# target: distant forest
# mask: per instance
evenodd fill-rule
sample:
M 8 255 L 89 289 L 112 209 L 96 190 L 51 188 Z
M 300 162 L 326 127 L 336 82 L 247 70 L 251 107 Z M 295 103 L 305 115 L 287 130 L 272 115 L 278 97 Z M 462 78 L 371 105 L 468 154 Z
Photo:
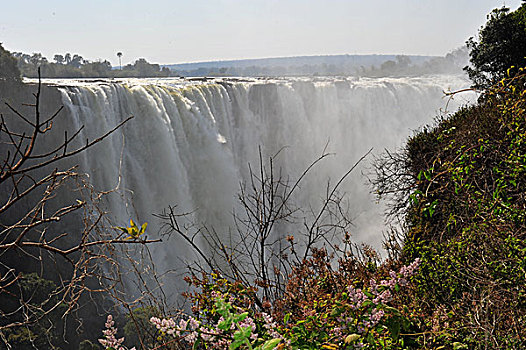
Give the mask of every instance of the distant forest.
M 112 67 L 111 63 L 107 60 L 88 61 L 78 54 L 55 54 L 53 60 L 49 60 L 40 53 L 26 54 L 19 51 L 12 54 L 17 61 L 18 68 L 23 76 L 33 78 L 37 77 L 37 67 L 41 68 L 42 78 L 114 78 L 137 77 L 168 77 L 173 76 L 186 77 L 269 76 L 348 76 L 381 77 L 414 76 L 429 74 L 459 74 L 468 61 L 468 50 L 465 46 L 451 52 L 443 57 L 430 56 L 380 55 L 350 55 L 310 56 L 258 59 L 206 62 L 166 65 L 162 65 L 150 63 L 143 58 L 138 59 L 132 64 L 116 67 Z M 118 53 L 120 59 L 123 53 Z
M 186 77 L 199 76 L 323 76 L 353 76 L 378 77 L 415 76 L 429 74 L 459 74 L 469 61 L 469 50 L 464 46 L 449 53 L 443 57 L 432 56 L 380 55 L 342 55 L 320 56 L 309 56 L 240 60 L 236 61 L 223 61 L 177 64 L 167 66 L 177 75 Z
M 114 69 L 108 60 L 89 61 L 77 54 L 71 55 L 70 53 L 54 55 L 53 61 L 50 61 L 40 53 L 26 54 L 19 52 L 11 54 L 16 58 L 18 67 L 23 76 L 33 78 L 37 77 L 37 67 L 41 68 L 42 77 L 47 78 L 112 78 L 135 77 L 167 77 L 171 75 L 170 69 L 166 67 L 162 67 L 158 64 L 153 64 L 148 62 L 143 58 L 138 59 L 132 64 L 128 64 L 119 69 Z

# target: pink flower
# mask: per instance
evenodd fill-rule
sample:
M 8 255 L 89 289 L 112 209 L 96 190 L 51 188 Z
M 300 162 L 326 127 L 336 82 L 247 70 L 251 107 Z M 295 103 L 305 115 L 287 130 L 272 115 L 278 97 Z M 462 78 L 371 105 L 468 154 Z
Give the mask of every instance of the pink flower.
M 113 327 L 114 323 L 112 316 L 108 314 L 106 324 L 105 322 L 106 329 L 102 331 L 104 338 L 102 339 L 98 339 L 99 343 L 106 348 L 113 348 L 117 350 L 126 350 L 122 345 L 124 341 L 124 337 L 117 339 L 115 336 L 117 332 L 117 328 Z

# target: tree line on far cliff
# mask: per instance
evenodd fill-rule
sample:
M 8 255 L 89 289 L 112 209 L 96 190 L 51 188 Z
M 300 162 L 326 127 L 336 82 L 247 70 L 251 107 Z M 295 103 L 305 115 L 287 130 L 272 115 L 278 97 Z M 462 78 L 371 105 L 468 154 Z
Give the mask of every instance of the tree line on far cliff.
M 40 66 L 42 78 L 113 78 L 136 77 L 167 77 L 171 76 L 190 77 L 202 77 L 247 76 L 251 77 L 266 76 L 344 76 L 387 77 L 418 76 L 428 74 L 459 74 L 468 60 L 468 47 L 463 46 L 442 57 L 394 55 L 349 55 L 327 56 L 310 56 L 249 60 L 206 62 L 163 66 L 151 63 L 142 58 L 124 66 L 113 67 L 108 60 L 89 61 L 78 54 L 55 54 L 51 61 L 40 53 L 27 54 L 20 52 L 7 53 L 15 59 L 16 65 L 22 76 L 32 78 L 37 78 L 37 70 Z
M 169 66 L 178 76 L 187 77 L 201 77 L 205 76 L 220 77 L 235 77 L 242 76 L 246 77 L 273 76 L 281 77 L 286 76 L 344 76 L 367 77 L 389 77 L 418 76 L 428 74 L 459 74 L 468 61 L 468 48 L 464 46 L 442 56 L 375 55 L 340 55 L 284 57 L 256 59 L 175 64 Z
M 53 61 L 50 61 L 40 53 L 34 53 L 31 55 L 20 52 L 16 52 L 12 54 L 16 60 L 18 68 L 23 76 L 33 78 L 37 78 L 37 71 L 40 66 L 42 78 L 103 78 L 126 77 L 165 77 L 170 76 L 171 70 L 165 67 L 161 67 L 157 64 L 150 63 L 141 57 L 132 64 L 128 64 L 119 69 L 114 69 L 109 61 L 105 60 L 90 61 L 77 54 L 71 55 L 70 53 L 54 55 Z

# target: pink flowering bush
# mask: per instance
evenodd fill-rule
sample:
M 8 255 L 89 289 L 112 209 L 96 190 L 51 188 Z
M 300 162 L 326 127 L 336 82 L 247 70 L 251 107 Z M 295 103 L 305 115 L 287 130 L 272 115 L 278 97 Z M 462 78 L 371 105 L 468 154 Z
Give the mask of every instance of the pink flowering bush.
M 221 349 L 257 349 L 261 350 L 280 349 L 378 349 L 398 349 L 408 345 L 406 340 L 400 336 L 401 331 L 408 327 L 410 320 L 391 304 L 395 295 L 408 285 L 410 279 L 417 272 L 419 265 L 419 258 L 412 263 L 401 268 L 398 272 L 390 271 L 388 277 L 379 281 L 372 279 L 360 288 L 351 284 L 338 293 L 322 295 L 303 308 L 301 316 L 292 318 L 290 313 L 278 322 L 270 313 L 254 311 L 250 308 L 237 306 L 240 302 L 238 293 L 220 292 L 212 289 L 207 306 L 201 313 L 196 313 L 197 318 L 190 316 L 177 322 L 170 318 L 164 320 L 153 316 L 150 320 L 163 336 L 170 336 L 180 340 L 192 348 Z M 230 289 L 234 285 L 226 283 L 227 290 L 240 292 L 244 289 Z
M 409 328 L 410 320 L 396 308 L 390 305 L 394 295 L 407 285 L 409 280 L 417 271 L 420 262 L 417 258 L 413 263 L 400 269 L 398 273 L 390 270 L 389 277 L 378 282 L 374 279 L 369 280 L 368 285 L 364 285 L 360 288 L 350 285 L 343 292 L 322 295 L 303 307 L 303 315 L 295 317 L 294 321 L 279 328 L 279 332 L 289 341 L 292 349 L 311 348 L 344 349 L 397 349 L 406 347 L 405 340 L 400 336 L 401 330 Z
M 113 319 L 112 315 L 108 315 L 107 320 L 105 324 L 106 329 L 102 331 L 104 338 L 98 339 L 99 343 L 107 350 L 126 350 L 127 348 L 123 345 L 124 337 L 116 338 L 117 330 L 114 326 L 115 323 Z M 134 347 L 128 350 L 135 350 L 135 347 Z
M 158 340 L 162 346 L 176 343 L 184 348 L 230 350 L 242 349 L 259 350 L 287 349 L 402 349 L 409 345 L 408 340 L 401 335 L 401 331 L 406 331 L 411 322 L 407 315 L 391 304 L 396 295 L 409 284 L 411 277 L 417 273 L 420 262 L 418 258 L 414 262 L 395 271 L 389 271 L 389 277 L 379 280 L 372 278 L 365 285 L 350 284 L 338 292 L 321 294 L 302 307 L 301 313 L 293 315 L 289 312 L 281 319 L 277 319 L 270 312 L 256 311 L 245 298 L 251 294 L 237 283 L 230 283 L 217 277 L 205 292 L 194 294 L 194 301 L 201 302 L 195 310 L 196 317 L 188 316 L 180 319 L 151 317 L 150 321 L 158 331 Z M 104 334 L 105 338 L 99 340 L 106 349 L 124 350 L 123 338 L 117 339 L 113 320 L 109 315 Z
M 245 349 L 270 350 L 275 348 L 282 340 L 282 336 L 275 331 L 276 325 L 273 321 L 271 316 L 263 314 L 258 318 L 249 316 L 249 312 L 234 306 L 216 294 L 213 312 L 217 317 L 217 321 L 213 323 L 201 320 L 200 321 L 190 316 L 186 319 L 181 319 L 178 324 L 172 319 L 161 319 L 153 316 L 150 320 L 156 327 L 162 335 L 171 335 L 180 339 L 187 343 L 190 347 L 195 348 L 200 345 L 208 349 L 227 349 L 234 350 L 240 348 Z

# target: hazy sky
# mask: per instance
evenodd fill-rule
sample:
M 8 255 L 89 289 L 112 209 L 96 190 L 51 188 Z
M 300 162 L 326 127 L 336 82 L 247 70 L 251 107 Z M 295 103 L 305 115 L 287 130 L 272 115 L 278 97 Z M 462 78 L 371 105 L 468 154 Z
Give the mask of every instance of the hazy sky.
M 163 64 L 215 60 L 308 55 L 389 53 L 396 54 L 442 55 L 462 45 L 468 37 L 475 35 L 491 9 L 505 5 L 514 10 L 521 4 L 520 0 L 315 0 L 88 0 L 81 1 L 44 0 L 0 0 L 0 41 L 9 51 L 40 52 L 50 60 L 57 53 L 77 53 L 89 60 L 108 59 L 116 65 L 118 61 L 115 52 L 122 51 L 123 65 L 142 57 L 151 62 Z

